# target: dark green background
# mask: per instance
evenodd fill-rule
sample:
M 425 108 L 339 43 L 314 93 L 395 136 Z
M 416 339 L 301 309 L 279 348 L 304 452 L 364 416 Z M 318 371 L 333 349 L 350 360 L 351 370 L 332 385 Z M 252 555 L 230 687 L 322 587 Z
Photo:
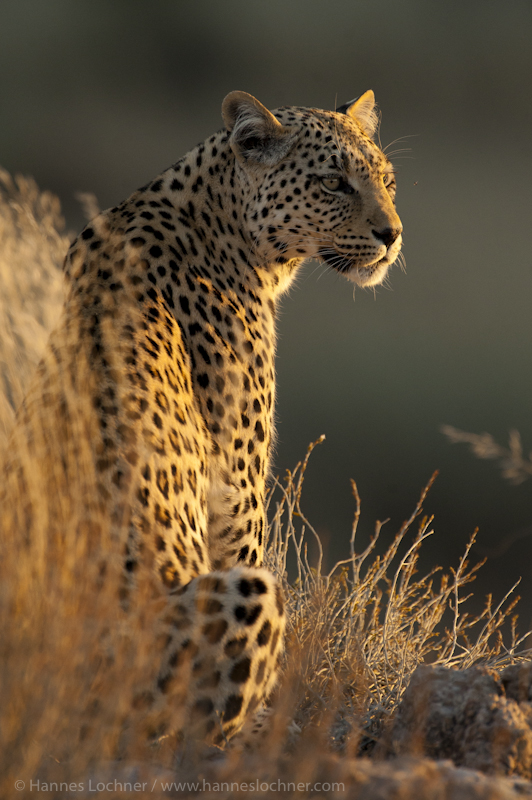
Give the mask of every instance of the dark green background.
M 305 510 L 324 538 L 329 559 L 346 555 L 352 512 L 349 477 L 357 479 L 363 501 L 360 546 L 364 544 L 376 518 L 391 518 L 382 536 L 388 540 L 412 509 L 421 487 L 436 467 L 442 471 L 425 507 L 436 515 L 436 535 L 425 547 L 425 565 L 455 563 L 475 525 L 481 526 L 476 556 L 492 554 L 478 581 L 478 591 L 502 593 L 521 574 L 523 628 L 532 618 L 532 481 L 517 488 L 503 483 L 494 465 L 473 459 L 462 446 L 450 446 L 438 430 L 442 422 L 475 432 L 489 430 L 503 442 L 510 427 L 519 428 L 528 447 L 532 444 L 532 382 L 530 361 L 532 324 L 531 166 L 532 4 L 529 0 L 371 0 L 271 0 L 198 0 L 191 2 L 152 0 L 4 0 L 0 7 L 0 163 L 11 171 L 30 174 L 61 197 L 70 228 L 80 228 L 83 218 L 73 195 L 79 190 L 94 192 L 103 208 L 115 204 L 221 126 L 220 104 L 227 91 L 245 89 L 271 108 L 287 103 L 332 108 L 372 87 L 383 111 L 382 144 L 412 136 L 391 148 L 412 148 L 398 157 L 399 210 L 405 226 L 406 275 L 394 267 L 390 289 L 362 292 L 317 264 L 309 264 L 284 303 L 280 327 L 277 471 L 293 466 L 320 433 L 328 436 L 311 461 L 304 500 Z

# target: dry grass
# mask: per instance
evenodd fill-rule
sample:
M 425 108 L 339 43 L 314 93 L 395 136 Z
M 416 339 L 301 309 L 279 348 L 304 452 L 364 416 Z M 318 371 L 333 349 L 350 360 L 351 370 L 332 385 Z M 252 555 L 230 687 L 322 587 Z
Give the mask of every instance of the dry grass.
M 473 618 L 464 612 L 463 590 L 473 579 L 478 566 L 468 566 L 469 543 L 457 569 L 447 576 L 416 575 L 420 547 L 431 532 L 432 519 L 421 515 L 427 489 L 383 556 L 374 554 L 382 526 L 378 522 L 370 545 L 361 554 L 355 549 L 360 503 L 354 482 L 355 514 L 348 558 L 324 574 L 319 538 L 301 511 L 302 484 L 312 445 L 304 461 L 272 488 L 267 563 L 284 584 L 288 600 L 289 626 L 285 671 L 274 705 L 273 722 L 258 753 L 243 755 L 237 745 L 222 759 L 212 759 L 194 748 L 184 751 L 168 739 L 155 748 L 146 746 L 144 711 L 131 705 L 133 696 L 151 681 L 158 666 L 157 622 L 162 597 L 148 574 L 139 574 L 139 588 L 126 614 L 116 601 L 120 578 L 118 545 L 107 534 L 104 508 L 95 506 L 88 528 L 81 512 L 97 486 L 86 440 L 90 436 L 91 410 L 80 402 L 80 389 L 65 381 L 60 385 L 64 405 L 59 433 L 75 441 L 76 480 L 65 486 L 64 477 L 51 468 L 47 440 L 36 436 L 30 447 L 12 438 L 7 457 L 13 446 L 21 451 L 29 478 L 3 487 L 0 521 L 0 797 L 29 796 L 30 779 L 89 785 L 87 780 L 149 780 L 152 797 L 164 796 L 163 781 L 216 775 L 220 780 L 344 781 L 351 786 L 364 786 L 371 768 L 347 757 L 371 751 L 418 663 L 428 662 L 461 668 L 480 663 L 501 666 L 524 656 L 513 619 L 506 646 L 501 632 L 515 605 L 509 594 L 495 607 L 490 598 L 482 615 Z M 58 320 L 63 291 L 60 264 L 67 245 L 57 199 L 39 192 L 33 182 L 1 174 L 0 239 L 1 246 L 0 363 L 0 400 L 5 442 L 12 424 L 14 411 L 26 391 L 50 330 Z M 448 779 L 430 767 L 407 768 L 411 775 L 424 773 L 408 797 L 433 797 L 431 786 Z M 291 756 L 286 756 L 287 724 L 294 716 L 303 731 Z M 320 555 L 316 564 L 309 564 L 307 542 L 316 542 Z M 286 565 L 294 557 L 298 579 L 288 584 Z M 103 791 L 102 796 L 140 796 L 118 786 L 115 792 Z M 25 780 L 26 790 L 14 792 L 15 780 Z M 213 791 L 215 797 L 234 796 L 235 792 Z
M 1 281 L 0 304 L 0 450 L 14 418 L 14 411 L 23 399 L 29 379 L 41 356 L 51 329 L 55 324 L 63 302 L 64 288 L 61 267 L 69 242 L 68 237 L 63 233 L 65 225 L 62 217 L 58 198 L 48 192 L 41 193 L 33 180 L 19 176 L 14 181 L 6 171 L 0 169 L 0 271 Z
M 498 461 L 503 477 L 515 484 L 519 484 L 532 477 L 532 452 L 526 456 L 523 451 L 521 436 L 517 430 L 510 430 L 508 447 L 506 448 L 498 444 L 490 433 L 474 434 L 465 432 L 448 425 L 442 426 L 442 431 L 452 443 L 467 443 L 476 457 L 483 459 L 490 459 Z
M 464 609 L 470 595 L 464 595 L 464 588 L 473 581 L 482 562 L 470 567 L 468 557 L 477 532 L 472 535 L 457 568 L 447 575 L 435 568 L 422 578 L 416 574 L 421 545 L 432 534 L 432 518 L 423 515 L 422 505 L 436 475 L 432 476 L 409 519 L 405 521 L 382 556 L 373 555 L 383 526 L 377 521 L 374 535 L 365 550 L 357 554 L 355 545 L 360 513 L 360 500 L 355 482 L 351 482 L 356 505 L 348 558 L 340 562 L 327 574 L 323 574 L 321 542 L 301 509 L 302 486 L 309 456 L 318 441 L 310 446 L 306 457 L 286 479 L 283 486 L 278 481 L 269 504 L 274 505 L 268 556 L 269 564 L 284 583 L 289 609 L 289 661 L 294 659 L 291 669 L 299 672 L 302 688 L 297 717 L 304 723 L 330 713 L 331 705 L 338 706 L 331 732 L 341 745 L 351 732 L 362 734 L 364 749 L 370 749 L 401 697 L 415 668 L 424 662 L 460 670 L 481 663 L 498 669 L 520 658 L 527 635 L 518 636 L 514 611 L 519 598 L 513 596 L 515 585 L 496 606 L 490 595 L 481 614 L 472 616 Z M 298 577 L 291 586 L 287 581 L 287 556 L 290 549 L 295 553 Z M 309 538 L 316 542 L 320 554 L 315 568 L 309 564 L 307 555 Z M 407 537 L 414 525 L 418 528 L 409 544 Z M 503 638 L 503 627 L 509 628 L 507 644 Z

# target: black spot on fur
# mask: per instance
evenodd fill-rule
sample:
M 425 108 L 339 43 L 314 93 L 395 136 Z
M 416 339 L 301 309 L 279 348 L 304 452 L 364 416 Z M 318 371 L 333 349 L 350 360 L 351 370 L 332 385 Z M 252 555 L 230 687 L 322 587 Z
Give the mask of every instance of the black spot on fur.
M 203 631 L 204 636 L 210 644 L 216 644 L 222 639 L 228 627 L 228 623 L 225 619 L 221 618 L 219 619 L 208 623 L 204 626 Z M 226 652 L 228 646 L 226 644 Z
M 230 658 L 237 658 L 243 652 L 247 645 L 247 636 L 240 637 L 242 638 L 233 639 L 226 643 L 224 650 L 225 654 Z
M 238 695 L 230 695 L 227 700 L 225 706 L 223 713 L 223 721 L 227 722 L 236 717 L 240 712 L 242 707 L 243 701 L 242 696 Z
M 255 679 L 257 685 L 261 684 L 264 678 L 266 666 L 266 661 L 264 658 L 260 663 L 258 668 L 257 671 Z
M 268 642 L 270 638 L 271 632 L 271 625 L 270 621 L 266 620 L 261 629 L 257 637 L 257 644 L 260 646 L 265 646 Z
M 207 716 L 211 714 L 214 709 L 214 705 L 213 701 L 209 698 L 199 698 L 194 704 L 191 711 L 192 717 L 198 717 Z
M 230 680 L 235 683 L 245 683 L 250 677 L 251 659 L 247 656 L 246 656 L 234 665 L 229 675 Z

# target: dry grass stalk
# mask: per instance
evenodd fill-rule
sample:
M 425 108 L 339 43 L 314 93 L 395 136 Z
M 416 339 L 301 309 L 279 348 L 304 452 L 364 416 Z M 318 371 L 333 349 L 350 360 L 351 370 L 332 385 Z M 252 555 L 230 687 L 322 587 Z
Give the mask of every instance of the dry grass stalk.
M 468 443 L 475 456 L 482 459 L 491 459 L 498 460 L 501 471 L 504 478 L 515 484 L 519 484 L 532 477 L 532 451 L 527 457 L 524 453 L 520 433 L 516 430 L 510 430 L 508 447 L 506 448 L 498 444 L 490 433 L 475 434 L 464 432 L 446 424 L 441 430 L 449 439 L 453 443 Z

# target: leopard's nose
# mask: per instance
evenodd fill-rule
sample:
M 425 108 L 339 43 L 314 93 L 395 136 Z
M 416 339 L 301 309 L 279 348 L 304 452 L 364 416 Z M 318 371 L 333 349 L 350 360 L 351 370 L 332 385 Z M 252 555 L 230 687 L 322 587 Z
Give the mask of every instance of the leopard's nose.
M 372 233 L 376 239 L 380 240 L 387 248 L 391 246 L 402 232 L 402 228 L 396 228 L 386 227 L 380 231 L 372 230 Z

